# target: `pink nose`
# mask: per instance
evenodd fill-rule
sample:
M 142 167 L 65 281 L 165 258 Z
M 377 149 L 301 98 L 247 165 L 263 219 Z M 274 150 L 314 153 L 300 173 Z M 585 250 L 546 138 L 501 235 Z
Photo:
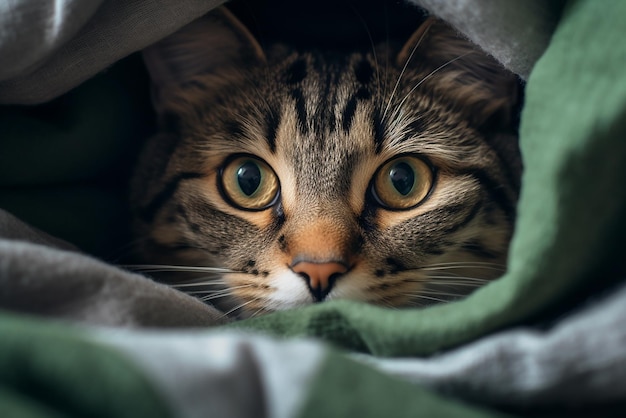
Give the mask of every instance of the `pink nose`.
M 320 300 L 330 291 L 333 279 L 342 274 L 346 273 L 348 269 L 344 264 L 337 262 L 315 263 L 314 262 L 300 261 L 291 267 L 292 271 L 304 277 L 308 282 L 310 288 L 317 299 Z

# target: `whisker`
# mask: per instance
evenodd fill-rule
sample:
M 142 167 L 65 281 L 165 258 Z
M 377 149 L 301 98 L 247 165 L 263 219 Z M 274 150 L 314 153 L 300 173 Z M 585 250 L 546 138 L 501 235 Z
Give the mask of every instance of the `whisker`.
M 410 294 L 409 297 L 420 299 L 433 301 L 437 302 L 442 303 L 448 302 L 448 300 L 443 299 L 434 297 L 432 296 L 426 296 L 422 294 Z
M 447 271 L 447 269 L 443 269 L 443 271 L 439 271 L 438 273 L 441 274 L 446 274 L 451 276 L 455 278 L 463 279 L 468 277 L 463 275 L 462 274 L 453 272 Z M 429 272 L 432 270 L 425 270 L 426 274 L 426 277 L 436 277 L 431 274 L 434 274 Z M 438 270 L 434 270 L 432 271 L 436 271 Z
M 467 276 L 452 275 L 454 276 L 448 275 L 430 275 L 426 277 L 429 279 L 450 279 L 464 281 L 472 281 L 476 282 L 485 283 L 489 282 L 492 280 L 480 278 Z
M 438 280 L 436 279 L 431 281 L 419 280 L 407 280 L 407 282 L 418 283 L 423 284 L 427 284 L 431 286 L 450 286 L 469 287 L 478 288 L 490 282 L 488 281 L 482 282 L 467 280 Z
M 240 309 L 250 304 L 251 303 L 258 301 L 260 298 L 261 297 L 257 297 L 253 299 L 252 299 L 237 306 L 226 312 L 222 315 L 223 318 L 226 317 L 235 311 Z
M 453 264 L 439 264 L 441 265 L 434 264 L 422 266 L 414 270 L 435 271 L 439 270 L 472 269 L 495 270 L 504 272 L 506 270 L 506 266 L 501 264 L 483 264 L 461 263 L 457 263 Z
M 419 294 L 434 296 L 446 296 L 454 298 L 466 296 L 466 294 L 464 293 L 456 293 L 444 292 L 436 291 L 423 290 L 419 292 L 421 293 Z
M 198 295 L 209 294 L 215 294 L 215 293 L 223 291 L 227 289 L 217 289 L 219 290 L 211 289 L 206 289 L 202 290 L 196 290 L 184 291 L 186 294 L 194 296 Z
M 422 278 L 415 280 L 410 280 L 413 282 L 429 283 L 434 284 L 440 283 L 444 284 L 450 284 L 457 283 L 461 284 L 466 285 L 470 283 L 478 286 L 487 284 L 495 280 L 493 279 L 485 279 L 455 275 L 450 276 L 426 276 Z
M 168 272 L 172 271 L 177 272 L 192 272 L 213 273 L 217 274 L 226 273 L 240 273 L 240 271 L 224 268 L 215 267 L 193 266 L 164 265 L 139 264 L 137 265 L 121 265 L 120 267 L 126 268 L 130 270 L 144 272 Z
M 264 307 L 259 308 L 259 309 L 249 316 L 251 318 L 255 317 L 262 313 L 263 311 L 270 312 L 272 312 L 268 310 Z
M 484 284 L 468 283 L 463 284 L 457 283 L 429 283 L 426 288 L 431 290 L 440 289 L 453 289 L 451 290 L 463 289 L 463 292 L 469 292 L 476 289 L 480 288 L 484 286 Z
M 442 272 L 442 273 L 458 275 L 458 274 L 448 270 L 455 270 L 474 269 L 489 270 L 501 272 L 505 272 L 507 270 L 501 268 L 482 266 L 451 266 L 449 267 L 443 267 L 421 268 L 406 270 L 408 271 L 415 270 L 413 271 L 436 272 Z
M 224 288 L 226 289 L 220 289 L 214 290 L 216 289 L 208 290 L 200 290 L 196 291 L 184 292 L 190 295 L 198 295 L 205 294 L 211 296 L 209 295 L 224 294 L 230 294 L 232 289 Z
M 394 115 L 398 113 L 405 102 L 416 89 L 426 81 L 442 69 L 456 61 L 463 58 L 470 54 L 474 51 L 470 51 L 446 62 L 438 67 L 432 71 L 418 82 L 405 96 L 396 107 Z
M 401 71 L 395 84 L 386 107 L 383 113 L 382 120 L 385 120 L 385 118 L 396 92 L 402 78 L 414 54 L 420 45 L 425 36 L 428 31 L 427 30 L 423 32 L 408 56 Z M 401 106 L 404 101 L 402 101 Z
M 172 284 L 168 283 L 168 286 L 178 289 L 178 288 L 193 287 L 203 286 L 214 285 L 227 285 L 228 283 L 224 281 L 220 281 L 208 280 L 210 281 L 206 281 L 194 282 L 184 283 Z
M 452 265 L 467 265 L 471 266 L 478 265 L 484 265 L 495 266 L 503 268 L 506 266 L 504 264 L 491 262 L 471 261 L 453 261 L 455 262 L 450 262 L 434 263 L 425 265 L 424 267 L 434 267 Z
M 247 284 L 246 285 L 232 286 L 227 287 L 229 288 L 219 289 L 208 289 L 195 291 L 185 292 L 190 294 L 197 293 L 214 293 L 225 292 L 229 292 L 236 289 L 250 288 L 253 285 Z
M 484 285 L 492 281 L 487 280 L 468 278 L 460 277 L 442 276 L 437 276 L 433 277 L 429 277 L 427 282 L 434 285 L 438 284 L 457 285 L 469 286 L 470 285 L 479 286 Z
M 388 299 L 389 298 L 382 298 L 381 301 L 384 302 L 383 306 L 387 308 L 389 308 L 395 310 L 399 310 L 399 307 L 392 304 Z
M 241 285 L 219 290 L 209 290 L 201 291 L 187 292 L 188 294 L 193 295 L 205 293 L 211 293 L 206 296 L 198 297 L 201 300 L 205 302 L 211 300 L 227 296 L 231 296 L 234 295 L 233 290 L 237 289 L 253 287 L 250 285 Z
M 209 302 L 209 301 L 221 298 L 223 298 L 228 296 L 232 296 L 232 293 L 228 292 L 226 292 L 224 293 L 210 295 L 198 298 L 199 299 L 204 302 Z

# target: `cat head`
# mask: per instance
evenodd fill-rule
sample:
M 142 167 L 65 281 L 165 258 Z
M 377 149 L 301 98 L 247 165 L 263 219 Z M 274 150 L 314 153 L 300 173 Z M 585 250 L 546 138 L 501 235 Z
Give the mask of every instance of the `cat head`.
M 225 9 L 216 10 L 143 52 L 154 86 L 154 100 L 161 131 L 149 141 L 133 183 L 133 203 L 142 259 L 159 264 L 221 267 L 230 270 L 207 284 L 207 295 L 216 290 L 216 306 L 249 315 L 291 308 L 326 300 L 351 299 L 387 306 L 412 306 L 459 296 L 502 273 L 513 227 L 521 166 L 512 119 L 517 91 L 517 78 L 441 21 L 428 18 L 404 45 L 345 53 L 294 50 L 280 45 L 263 50 L 247 29 Z

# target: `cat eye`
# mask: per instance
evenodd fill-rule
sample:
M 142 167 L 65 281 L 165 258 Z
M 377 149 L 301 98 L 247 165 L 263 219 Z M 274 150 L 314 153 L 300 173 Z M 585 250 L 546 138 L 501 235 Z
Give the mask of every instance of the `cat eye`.
M 263 210 L 268 208 L 274 204 L 278 196 L 279 188 L 278 178 L 271 168 L 263 161 L 255 157 L 247 155 L 233 157 L 220 171 L 219 185 L 223 196 L 230 204 L 241 209 L 250 210 Z
M 381 206 L 388 209 L 397 210 L 404 210 L 412 208 L 416 206 L 426 199 L 431 189 L 434 182 L 434 172 L 432 167 L 422 159 L 416 156 L 410 155 L 406 155 L 389 160 L 379 168 L 374 177 L 371 190 L 374 197 Z

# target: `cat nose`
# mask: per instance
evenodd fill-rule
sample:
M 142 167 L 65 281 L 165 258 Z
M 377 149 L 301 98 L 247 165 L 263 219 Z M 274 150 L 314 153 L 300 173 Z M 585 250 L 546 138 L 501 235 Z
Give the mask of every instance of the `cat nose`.
M 304 261 L 300 261 L 291 266 L 292 271 L 298 274 L 305 279 L 311 292 L 317 301 L 321 301 L 330 291 L 336 279 L 341 275 L 347 272 L 348 268 L 344 263 L 338 262 L 326 262 L 320 263 Z

